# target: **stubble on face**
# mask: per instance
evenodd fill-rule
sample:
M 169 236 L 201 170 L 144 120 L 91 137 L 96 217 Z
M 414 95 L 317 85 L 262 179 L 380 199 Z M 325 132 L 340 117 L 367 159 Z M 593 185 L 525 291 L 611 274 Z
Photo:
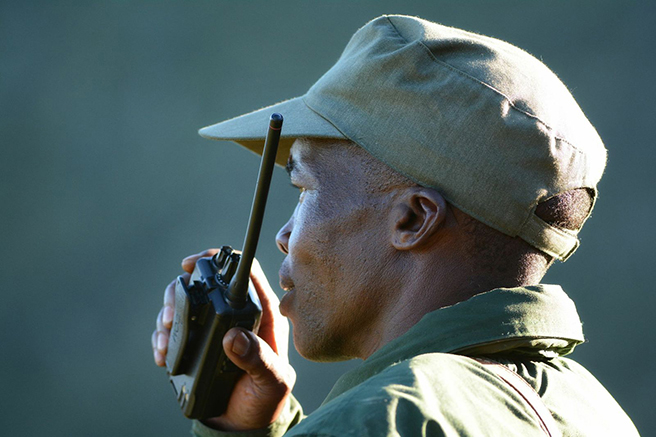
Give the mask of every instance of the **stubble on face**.
M 292 149 L 292 168 L 290 174 L 293 183 L 302 190 L 298 206 L 286 227 L 288 231 L 288 254 L 281 268 L 281 286 L 294 289 L 283 298 L 281 309 L 294 324 L 294 342 L 300 354 L 309 359 L 320 361 L 331 361 L 362 357 L 375 337 L 385 310 L 394 298 L 389 292 L 390 272 L 388 268 L 393 251 L 386 238 L 389 197 L 393 195 L 391 187 L 380 189 L 380 185 L 389 185 L 389 178 L 371 178 L 371 172 L 377 172 L 367 155 L 344 142 L 334 141 L 298 140 Z

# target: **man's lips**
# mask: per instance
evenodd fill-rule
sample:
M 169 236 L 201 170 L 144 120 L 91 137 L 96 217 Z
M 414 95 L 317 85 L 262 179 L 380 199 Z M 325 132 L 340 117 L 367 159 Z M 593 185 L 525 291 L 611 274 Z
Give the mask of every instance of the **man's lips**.
M 291 278 L 285 263 L 283 263 L 279 271 L 279 284 L 282 290 L 286 292 L 281 298 L 279 307 L 282 315 L 287 317 L 291 308 L 291 295 L 294 289 L 294 283 Z
M 290 316 L 292 305 L 291 301 L 293 300 L 294 288 L 293 284 L 290 280 L 285 281 L 281 277 L 280 284 L 281 288 L 286 292 L 280 299 L 279 309 L 282 315 L 286 317 Z

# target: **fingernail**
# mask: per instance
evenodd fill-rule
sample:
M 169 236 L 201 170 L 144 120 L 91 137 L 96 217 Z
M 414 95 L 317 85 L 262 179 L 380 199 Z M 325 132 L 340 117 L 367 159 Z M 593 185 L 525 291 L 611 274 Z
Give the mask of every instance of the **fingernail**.
M 232 345 L 232 351 L 236 354 L 242 357 L 246 355 L 249 349 L 250 345 L 250 341 L 248 337 L 243 332 L 239 332 L 239 333 L 235 335 Z

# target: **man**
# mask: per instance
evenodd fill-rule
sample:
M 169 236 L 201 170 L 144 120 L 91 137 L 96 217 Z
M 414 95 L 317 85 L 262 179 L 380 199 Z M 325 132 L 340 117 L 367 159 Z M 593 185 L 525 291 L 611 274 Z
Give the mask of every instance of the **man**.
M 292 183 L 300 188 L 299 203 L 287 224 L 278 232 L 277 245 L 287 255 L 280 270 L 280 285 L 286 292 L 279 305 L 260 268 L 256 264 L 251 276 L 265 307 L 259 336 L 235 328 L 222 341 L 228 357 L 247 372 L 234 389 L 226 414 L 194 425 L 193 432 L 201 437 L 241 431 L 242 435 L 478 435 L 638 435 L 632 423 L 603 387 L 583 367 L 564 357 L 583 341 L 580 321 L 573 304 L 558 286 L 538 284 L 553 260 L 565 261 L 578 247 L 577 233 L 591 212 L 606 159 L 604 145 L 563 84 L 535 58 L 504 42 L 405 16 L 383 16 L 367 24 L 354 35 L 337 63 L 305 95 L 201 130 L 203 137 L 232 140 L 261 153 L 263 126 L 271 112 L 281 112 L 286 119 L 278 162 L 287 166 Z M 319 409 L 305 418 L 290 393 L 295 376 L 286 358 L 286 324 L 283 315 L 292 320 L 295 347 L 305 358 L 322 361 L 362 358 L 365 363 L 342 377 Z M 156 363 L 163 366 L 172 316 L 172 286 L 168 286 L 152 340 Z M 183 268 L 189 273 L 199 256 L 214 253 L 210 251 L 184 259 Z

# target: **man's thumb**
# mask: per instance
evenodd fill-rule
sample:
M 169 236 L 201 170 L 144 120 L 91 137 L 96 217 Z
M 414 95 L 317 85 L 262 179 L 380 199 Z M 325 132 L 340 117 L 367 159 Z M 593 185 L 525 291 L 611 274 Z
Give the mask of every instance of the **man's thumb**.
M 237 328 L 233 328 L 226 333 L 223 340 L 223 346 L 227 356 L 235 365 L 243 370 L 252 377 L 255 383 L 262 388 L 266 386 L 277 386 L 282 383 L 293 384 L 293 381 L 288 381 L 290 371 L 289 367 L 271 348 L 267 343 L 248 330 Z

